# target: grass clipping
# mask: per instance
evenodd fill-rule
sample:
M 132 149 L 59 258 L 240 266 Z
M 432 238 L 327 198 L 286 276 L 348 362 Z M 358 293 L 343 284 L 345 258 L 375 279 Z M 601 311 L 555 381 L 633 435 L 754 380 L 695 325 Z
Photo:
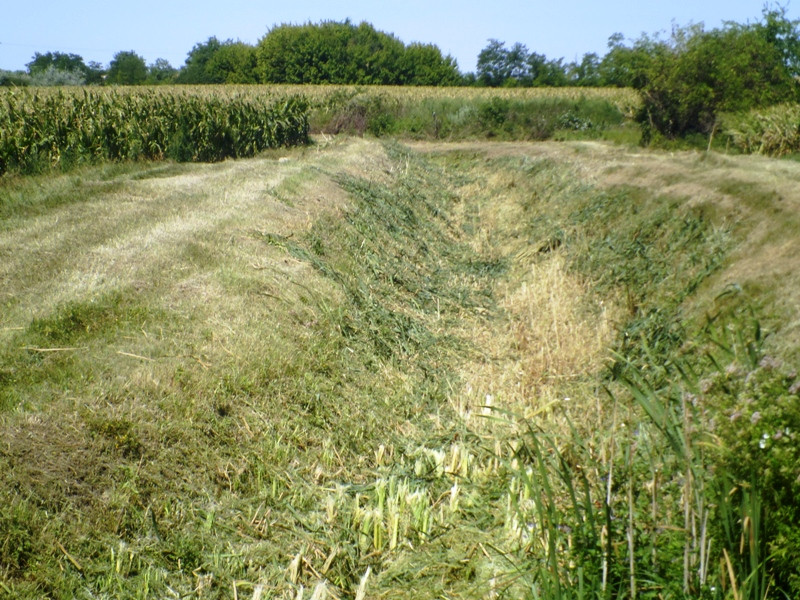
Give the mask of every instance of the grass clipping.
M 519 366 L 525 386 L 532 391 L 542 391 L 543 386 L 559 381 L 573 380 L 598 371 L 602 367 L 613 335 L 613 310 L 609 311 L 605 303 L 592 297 L 585 283 L 576 275 L 567 271 L 564 258 L 557 253 L 547 259 L 530 266 L 529 273 L 520 286 L 504 298 L 503 307 L 511 314 L 510 325 L 514 347 L 520 357 Z

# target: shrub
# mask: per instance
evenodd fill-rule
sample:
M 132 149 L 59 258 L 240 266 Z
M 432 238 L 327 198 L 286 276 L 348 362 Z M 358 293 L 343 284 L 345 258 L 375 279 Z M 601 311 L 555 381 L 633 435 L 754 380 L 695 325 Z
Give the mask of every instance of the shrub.
M 59 69 L 52 65 L 43 71 L 32 74 L 30 80 L 32 86 L 78 86 L 83 85 L 86 81 L 85 75 L 79 71 L 68 71 Z
M 644 72 L 639 85 L 644 102 L 636 118 L 642 126 L 645 140 L 649 140 L 653 134 L 673 138 L 693 133 L 708 134 L 715 130 L 719 113 L 743 111 L 798 99 L 798 86 L 780 45 L 770 37 L 768 28 L 760 24 L 744 26 L 729 23 L 724 28 L 706 31 L 699 25 L 676 30 L 669 42 L 653 42 L 649 48 L 650 60 L 641 68 Z

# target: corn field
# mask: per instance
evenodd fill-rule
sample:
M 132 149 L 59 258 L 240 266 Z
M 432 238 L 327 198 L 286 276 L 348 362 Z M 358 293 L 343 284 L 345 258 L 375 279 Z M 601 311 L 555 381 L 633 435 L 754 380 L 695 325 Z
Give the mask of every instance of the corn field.
M 746 113 L 723 115 L 722 120 L 722 130 L 736 147 L 747 153 L 756 153 L 779 157 L 800 151 L 800 104 L 783 104 L 761 109 L 755 109 Z
M 207 162 L 254 155 L 264 149 L 308 143 L 307 101 L 293 96 L 275 97 L 265 94 L 213 94 L 196 90 L 185 91 L 173 89 L 106 90 L 60 90 L 56 92 L 15 90 L 0 95 L 0 174 L 11 172 L 29 173 L 87 162 L 171 158 L 175 160 Z

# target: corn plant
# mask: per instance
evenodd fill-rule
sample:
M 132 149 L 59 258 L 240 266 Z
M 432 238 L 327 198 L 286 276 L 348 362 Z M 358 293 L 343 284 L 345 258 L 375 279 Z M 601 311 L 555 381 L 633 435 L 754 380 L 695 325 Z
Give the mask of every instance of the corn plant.
M 0 106 L 0 174 L 7 172 L 29 173 L 54 168 L 67 168 L 77 163 L 105 161 L 174 159 L 180 161 L 211 161 L 250 156 L 269 148 L 308 143 L 307 102 L 297 97 L 288 97 L 272 102 L 267 95 L 224 95 L 219 97 L 206 93 L 169 92 L 143 89 L 135 91 L 53 92 L 16 90 L 5 93 Z

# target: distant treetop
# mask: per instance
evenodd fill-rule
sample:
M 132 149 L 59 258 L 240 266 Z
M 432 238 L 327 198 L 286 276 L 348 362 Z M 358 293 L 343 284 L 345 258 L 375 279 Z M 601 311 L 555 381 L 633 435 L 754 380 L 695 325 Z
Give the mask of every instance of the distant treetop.
M 437 46 L 417 44 L 406 45 L 394 36 L 377 30 L 367 22 L 356 25 L 348 20 L 343 22 L 328 21 L 317 24 L 292 25 L 284 24 L 273 28 L 261 39 L 256 50 L 257 62 L 257 79 L 264 83 L 320 84 L 455 85 L 461 80 L 456 62 L 451 56 L 443 56 Z

